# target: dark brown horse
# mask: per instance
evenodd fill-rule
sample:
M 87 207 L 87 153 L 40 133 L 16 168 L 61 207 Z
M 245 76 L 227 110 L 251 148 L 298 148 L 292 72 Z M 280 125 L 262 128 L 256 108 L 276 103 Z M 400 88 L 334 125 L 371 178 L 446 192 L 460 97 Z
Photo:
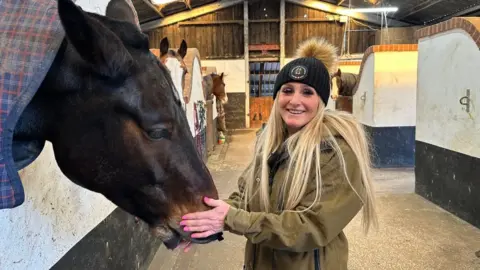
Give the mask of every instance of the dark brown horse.
M 351 73 L 342 73 L 341 69 L 338 69 L 338 71 L 332 75 L 332 85 L 334 79 L 337 86 L 338 92 L 334 92 L 330 95 L 335 101 L 335 109 L 341 111 L 346 111 L 352 113 L 353 109 L 353 96 L 356 91 L 356 86 L 358 82 L 358 75 Z
M 148 38 L 139 30 L 138 21 L 130 6 L 124 0 L 112 0 L 107 7 L 106 16 L 85 12 L 70 0 L 58 0 L 59 15 L 66 36 L 42 84 L 22 115 L 14 131 L 14 143 L 29 141 L 42 145 L 47 140 L 52 143 L 58 165 L 64 174 L 73 182 L 87 189 L 100 193 L 117 205 L 148 224 L 168 248 L 175 248 L 183 238 L 196 243 L 206 243 L 219 239 L 220 235 L 198 240 L 192 238 L 178 226 L 182 214 L 208 209 L 201 199 L 205 196 L 218 198 L 217 191 L 209 172 L 196 150 L 186 117 L 180 106 L 180 100 L 167 69 L 149 50 Z
M 332 75 L 332 80 L 335 79 L 338 90 L 338 95 L 341 96 L 351 96 L 355 95 L 355 87 L 358 82 L 358 74 L 348 73 L 342 73 L 340 68 L 338 71 Z

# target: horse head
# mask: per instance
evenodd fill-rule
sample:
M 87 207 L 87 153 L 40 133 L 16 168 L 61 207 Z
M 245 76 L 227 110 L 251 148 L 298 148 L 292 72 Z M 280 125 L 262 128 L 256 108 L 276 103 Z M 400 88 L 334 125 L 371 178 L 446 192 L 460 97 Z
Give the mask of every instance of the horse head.
M 340 89 L 342 85 L 341 74 L 341 69 L 338 69 L 336 72 L 331 75 L 331 80 L 330 82 L 332 91 L 331 92 L 331 98 L 334 100 L 336 100 L 339 94 L 339 89 Z M 333 83 L 334 81 L 337 88 L 335 89 L 333 89 Z
M 219 234 L 203 239 L 194 239 L 178 225 L 182 215 L 189 212 L 209 210 L 202 200 L 204 196 L 218 199 L 218 194 L 210 173 L 197 152 L 185 115 L 180 105 L 180 99 L 167 69 L 149 50 L 148 37 L 139 30 L 138 21 L 130 5 L 123 0 L 111 0 L 105 16 L 83 11 L 70 0 L 58 0 L 58 12 L 66 36 L 47 75 L 35 96 L 25 110 L 15 129 L 14 139 L 48 140 L 52 143 L 57 163 L 62 172 L 73 182 L 85 188 L 102 194 L 116 205 L 144 221 L 169 249 L 174 249 L 183 238 L 196 243 L 207 243 L 221 238 Z M 178 53 L 184 57 L 186 47 Z
M 161 40 L 160 45 L 160 61 L 167 66 L 170 72 L 172 78 L 177 89 L 181 94 L 183 99 L 183 90 L 185 86 L 185 77 L 188 72 L 187 66 L 184 61 L 184 58 L 187 53 L 187 44 L 185 40 L 182 40 L 180 47 L 177 51 L 170 49 L 169 39 L 166 37 Z M 187 101 L 183 100 L 185 103 Z
M 223 81 L 224 75 L 223 71 L 220 75 L 212 73 L 211 75 L 212 77 L 213 84 L 212 89 L 212 93 L 223 103 L 221 104 L 226 104 L 228 101 L 228 97 L 225 88 L 225 82 Z
M 334 78 L 338 91 L 335 93 L 340 96 L 352 96 L 356 93 L 355 87 L 358 82 L 358 79 L 359 75 L 357 74 L 345 72 L 342 73 L 341 69 L 338 69 L 332 76 L 332 83 Z

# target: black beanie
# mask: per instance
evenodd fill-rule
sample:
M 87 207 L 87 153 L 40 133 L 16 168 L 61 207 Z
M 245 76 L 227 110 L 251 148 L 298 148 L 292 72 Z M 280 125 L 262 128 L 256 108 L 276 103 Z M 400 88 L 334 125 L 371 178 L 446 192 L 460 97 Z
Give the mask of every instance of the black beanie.
M 282 85 L 289 82 L 297 82 L 306 84 L 314 88 L 326 106 L 330 97 L 331 85 L 331 76 L 336 70 L 338 62 L 337 48 L 323 38 L 312 37 L 301 43 L 297 49 L 295 59 L 286 64 L 280 71 L 276 79 L 274 88 L 273 97 L 275 99 L 278 92 Z
M 315 89 L 315 90 L 326 106 L 329 99 L 331 88 L 330 79 L 330 75 L 326 67 L 321 61 L 314 57 L 305 57 L 301 58 L 295 59 L 288 63 L 282 68 L 277 76 L 274 87 L 273 98 L 275 99 L 277 93 L 283 84 L 290 82 L 299 82 L 310 86 Z

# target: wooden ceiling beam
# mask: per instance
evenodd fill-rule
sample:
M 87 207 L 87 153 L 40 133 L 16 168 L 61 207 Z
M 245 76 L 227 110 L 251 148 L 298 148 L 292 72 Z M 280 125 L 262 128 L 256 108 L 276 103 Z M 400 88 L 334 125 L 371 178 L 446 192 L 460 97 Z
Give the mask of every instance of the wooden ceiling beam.
M 163 18 L 164 17 L 165 17 L 161 11 L 161 8 L 157 7 L 154 5 L 148 0 L 142 0 L 143 2 L 156 12 L 159 16 Z
M 190 10 L 192 9 L 191 2 L 191 0 L 183 0 L 183 2 L 184 2 L 186 7 Z
M 181 12 L 156 20 L 146 23 L 141 24 L 142 31 L 148 31 L 157 28 L 177 23 L 178 22 L 186 20 L 200 16 L 236 5 L 241 3 L 245 0 L 221 0 L 223 1 L 216 2 L 203 6 L 191 9 L 191 10 Z
M 327 12 L 342 15 L 349 16 L 352 18 L 376 24 L 381 26 L 381 17 L 376 14 L 370 13 L 366 13 L 352 12 L 347 8 L 333 4 L 321 1 L 305 0 L 285 0 L 288 2 L 302 6 Z M 405 26 L 410 26 L 410 24 L 406 23 L 393 19 L 388 19 L 388 25 L 392 27 Z

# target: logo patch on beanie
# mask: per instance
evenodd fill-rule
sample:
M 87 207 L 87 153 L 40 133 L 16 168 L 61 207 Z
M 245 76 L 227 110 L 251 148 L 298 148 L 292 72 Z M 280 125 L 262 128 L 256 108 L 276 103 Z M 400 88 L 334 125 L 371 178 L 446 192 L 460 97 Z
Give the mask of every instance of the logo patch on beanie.
M 305 66 L 299 65 L 294 67 L 293 67 L 290 72 L 289 75 L 292 79 L 296 80 L 300 80 L 304 79 L 307 75 L 307 69 Z

